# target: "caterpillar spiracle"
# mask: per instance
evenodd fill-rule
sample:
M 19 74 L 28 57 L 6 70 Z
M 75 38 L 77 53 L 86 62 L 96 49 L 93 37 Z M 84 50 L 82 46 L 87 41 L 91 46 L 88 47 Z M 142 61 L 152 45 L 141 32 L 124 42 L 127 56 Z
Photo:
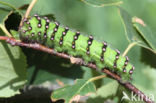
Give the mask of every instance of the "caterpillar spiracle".
M 108 44 L 107 46 L 107 42 L 100 42 L 94 39 L 92 35 L 88 37 L 82 34 L 78 31 L 76 32 L 68 28 L 69 27 L 61 26 L 58 22 L 54 21 L 50 21 L 47 17 L 39 17 L 39 16 L 35 14 L 34 16 L 29 18 L 25 18 L 23 21 L 23 25 L 22 25 L 19 30 L 20 36 L 19 34 L 20 38 L 23 42 L 34 43 L 39 43 L 51 48 L 55 49 L 58 52 L 64 52 L 72 56 L 77 57 L 81 57 L 86 63 L 91 62 L 95 63 L 98 69 L 102 70 L 102 69 L 106 67 L 107 68 L 111 71 L 114 72 L 120 76 L 125 80 L 130 80 L 131 76 L 132 72 L 133 74 L 134 67 L 133 65 L 129 63 L 129 58 L 126 56 L 124 57 L 120 55 L 120 51 L 116 49 L 117 50 L 112 49 Z

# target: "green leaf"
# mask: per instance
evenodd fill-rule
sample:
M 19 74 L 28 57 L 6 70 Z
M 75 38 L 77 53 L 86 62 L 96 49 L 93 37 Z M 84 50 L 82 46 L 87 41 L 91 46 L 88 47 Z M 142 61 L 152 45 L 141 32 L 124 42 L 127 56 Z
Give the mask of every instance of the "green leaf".
M 1 13 L 0 20 L 0 24 L 2 24 L 4 20 L 9 13 L 10 11 L 7 9 L 0 8 L 0 15 Z
M 140 36 L 140 33 L 137 32 L 133 25 L 132 20 L 132 16 L 128 14 L 125 10 L 119 7 L 119 11 L 121 16 L 125 31 L 125 34 L 127 38 L 130 43 L 135 42 L 136 42 L 136 44 L 140 46 L 148 49 L 152 51 L 152 52 L 156 52 L 152 50 L 150 45 L 149 44 L 145 39 L 145 38 L 142 37 L 142 33 Z M 146 27 L 146 30 L 144 32 L 146 31 L 146 33 L 150 33 L 149 35 L 151 35 L 149 28 L 148 31 Z M 148 36 L 148 40 L 150 38 L 152 38 Z M 153 41 L 152 39 L 153 44 L 155 44 Z
M 6 2 L 0 1 L 0 4 L 4 5 L 8 7 L 18 11 L 14 6 Z
M 9 45 L 6 44 L 8 43 L 0 42 L 0 79 L 0 97 L 8 97 L 12 96 L 16 94 L 20 94 L 19 89 L 23 87 L 23 86 L 26 82 L 26 59 L 24 55 L 19 47 L 13 47 Z M 0 1 L 0 15 L 1 13 L 0 20 L 0 27 L 3 31 L 7 32 L 7 30 L 4 23 L 10 14 L 9 13 L 13 10 L 18 11 L 19 14 L 19 12 L 14 6 L 8 3 Z M 0 32 L 3 36 L 4 33 Z M 15 19 L 14 21 L 16 21 Z M 15 24 L 17 24 L 16 22 Z
M 19 33 L 19 32 L 14 30 L 10 30 L 10 31 L 12 35 L 15 39 L 20 40 Z
M 114 5 L 119 5 L 123 2 L 120 0 L 80 0 L 83 2 L 89 5 L 97 7 L 109 6 Z
M 124 26 L 125 32 L 125 34 L 129 42 L 131 42 L 135 41 L 135 37 L 137 36 L 137 32 L 136 31 L 133 27 L 133 25 L 131 21 L 131 17 L 132 19 L 131 15 L 128 14 L 123 8 L 119 7 L 119 12 Z
M 156 35 L 154 35 L 149 27 L 140 19 L 136 17 L 133 17 L 132 21 L 133 23 L 133 25 L 143 38 L 154 51 L 156 54 L 156 40 L 155 42 Z
M 111 96 L 115 95 L 118 89 L 119 84 L 118 83 L 117 81 L 113 81 L 105 85 L 101 86 L 102 87 L 97 90 L 97 95 L 105 98 Z
M 26 82 L 26 62 L 24 54 L 22 53 L 20 48 L 18 47 L 13 47 L 10 45 L 8 45 L 4 42 L 0 42 L 0 97 L 9 97 L 20 93 L 19 90 L 19 89 L 23 87 L 23 86 Z
M 20 20 L 18 16 L 17 16 L 14 18 L 9 19 L 9 17 L 10 17 L 16 14 L 21 15 L 21 12 L 15 7 L 13 5 L 6 2 L 0 1 L 0 15 L 1 13 L 0 20 L 0 27 L 7 36 L 12 36 L 9 34 L 9 30 L 12 29 L 14 29 L 13 26 L 14 25 L 17 31 L 18 25 L 19 24 L 18 21 Z
M 0 20 L 1 25 L 8 16 L 9 12 L 10 12 L 14 10 L 20 14 L 22 14 L 18 9 L 11 4 L 10 4 L 6 2 L 0 1 L 0 8 L 1 6 L 0 11 L 0 15 L 1 13 Z M 9 8 L 8 9 L 8 7 L 9 7 Z
M 91 99 L 90 97 L 87 101 L 87 103 L 94 103 L 98 100 L 96 99 L 100 100 L 101 97 L 102 101 L 105 101 L 103 100 L 114 96 L 115 96 L 118 90 L 118 86 L 119 86 L 118 82 L 114 81 L 111 82 L 109 82 L 109 83 L 102 86 L 97 90 L 96 94 L 91 95 Z
M 59 89 L 53 92 L 51 97 L 53 101 L 60 99 L 64 99 L 65 101 L 65 103 L 71 103 L 73 98 L 78 95 L 82 95 L 83 96 L 88 94 L 89 93 L 97 92 L 96 91 L 94 84 L 89 80 L 83 79 L 77 79 L 76 83 L 73 85 L 69 85 Z

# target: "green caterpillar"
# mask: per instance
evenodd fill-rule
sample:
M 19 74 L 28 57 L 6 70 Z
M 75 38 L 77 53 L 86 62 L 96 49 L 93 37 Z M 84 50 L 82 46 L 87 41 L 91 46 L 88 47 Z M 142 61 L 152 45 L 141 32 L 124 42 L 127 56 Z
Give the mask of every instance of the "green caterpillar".
M 20 28 L 19 30 L 20 36 L 19 34 L 20 38 L 23 42 L 34 43 L 39 43 L 44 45 L 50 48 L 54 48 L 57 52 L 63 52 L 75 57 L 81 57 L 86 63 L 91 62 L 95 63 L 96 65 L 100 70 L 106 67 L 107 68 L 113 72 L 114 72 L 120 76 L 121 76 L 123 80 L 128 80 L 130 79 L 134 69 L 134 66 L 129 63 L 129 60 L 127 56 L 125 57 L 120 56 L 120 51 L 118 50 L 114 50 L 108 46 L 106 42 L 99 42 L 93 39 L 93 36 L 85 37 L 87 36 L 81 35 L 79 31 L 76 32 L 69 29 L 68 27 L 60 26 L 58 22 L 54 21 L 50 21 L 47 17 L 42 18 L 35 14 L 34 16 L 30 18 L 26 18 L 23 20 L 23 24 Z

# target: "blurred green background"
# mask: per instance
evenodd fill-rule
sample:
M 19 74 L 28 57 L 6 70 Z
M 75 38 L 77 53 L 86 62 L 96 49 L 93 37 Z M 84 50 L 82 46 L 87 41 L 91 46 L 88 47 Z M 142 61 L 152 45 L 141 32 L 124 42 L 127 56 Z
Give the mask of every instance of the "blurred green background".
M 36 14 L 44 15 L 49 14 L 53 14 L 57 21 L 64 25 L 68 26 L 73 29 L 79 30 L 87 35 L 92 34 L 99 41 L 106 41 L 114 48 L 118 48 L 122 53 L 126 49 L 129 43 L 126 38 L 124 29 L 119 12 L 118 8 L 115 6 L 109 6 L 98 8 L 93 7 L 84 3 L 79 0 L 38 0 L 37 4 L 36 4 L 31 13 L 31 15 Z M 23 50 L 27 57 L 28 67 L 28 81 L 27 85 L 36 85 L 44 83 L 46 81 L 50 81 L 52 84 L 57 85 L 56 79 L 58 79 L 65 84 L 72 84 L 76 78 L 90 78 L 94 76 L 99 75 L 98 73 L 86 67 L 81 67 L 69 64 L 69 61 L 63 60 L 57 57 L 50 56 L 47 54 L 32 50 L 23 48 Z M 136 69 L 135 69 L 132 82 L 140 89 L 147 94 L 153 94 L 156 98 L 156 65 L 155 60 L 156 62 L 156 56 L 151 52 L 138 46 L 136 46 L 130 50 L 128 54 L 131 63 L 133 63 Z M 120 5 L 132 16 L 136 16 L 144 20 L 145 23 L 154 31 L 156 28 L 156 0 L 123 0 L 123 4 Z M 31 3 L 31 0 L 0 0 L 3 1 L 8 2 L 12 4 L 17 7 L 27 3 Z M 104 79 L 97 82 L 97 87 L 101 87 L 99 86 L 104 85 L 113 80 L 108 79 Z M 97 103 L 101 103 L 105 99 L 100 99 Z M 92 100 L 93 103 L 95 102 Z M 87 102 L 90 103 L 92 102 Z

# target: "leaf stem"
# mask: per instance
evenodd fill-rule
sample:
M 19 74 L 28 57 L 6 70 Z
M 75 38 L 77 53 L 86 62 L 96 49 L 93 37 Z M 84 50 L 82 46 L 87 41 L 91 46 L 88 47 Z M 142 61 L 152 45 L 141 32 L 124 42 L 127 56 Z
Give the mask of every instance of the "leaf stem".
M 35 4 L 36 4 L 37 0 L 32 0 L 32 1 L 29 6 L 26 12 L 24 17 L 27 18 L 29 15 L 31 11 Z
M 131 48 L 135 46 L 137 43 L 138 42 L 133 42 L 131 43 L 130 43 L 124 52 L 122 56 L 126 56 L 128 52 L 129 52 Z
M 101 75 L 99 76 L 94 77 L 90 79 L 89 78 L 89 82 L 90 82 L 100 79 L 107 77 L 106 75 Z

